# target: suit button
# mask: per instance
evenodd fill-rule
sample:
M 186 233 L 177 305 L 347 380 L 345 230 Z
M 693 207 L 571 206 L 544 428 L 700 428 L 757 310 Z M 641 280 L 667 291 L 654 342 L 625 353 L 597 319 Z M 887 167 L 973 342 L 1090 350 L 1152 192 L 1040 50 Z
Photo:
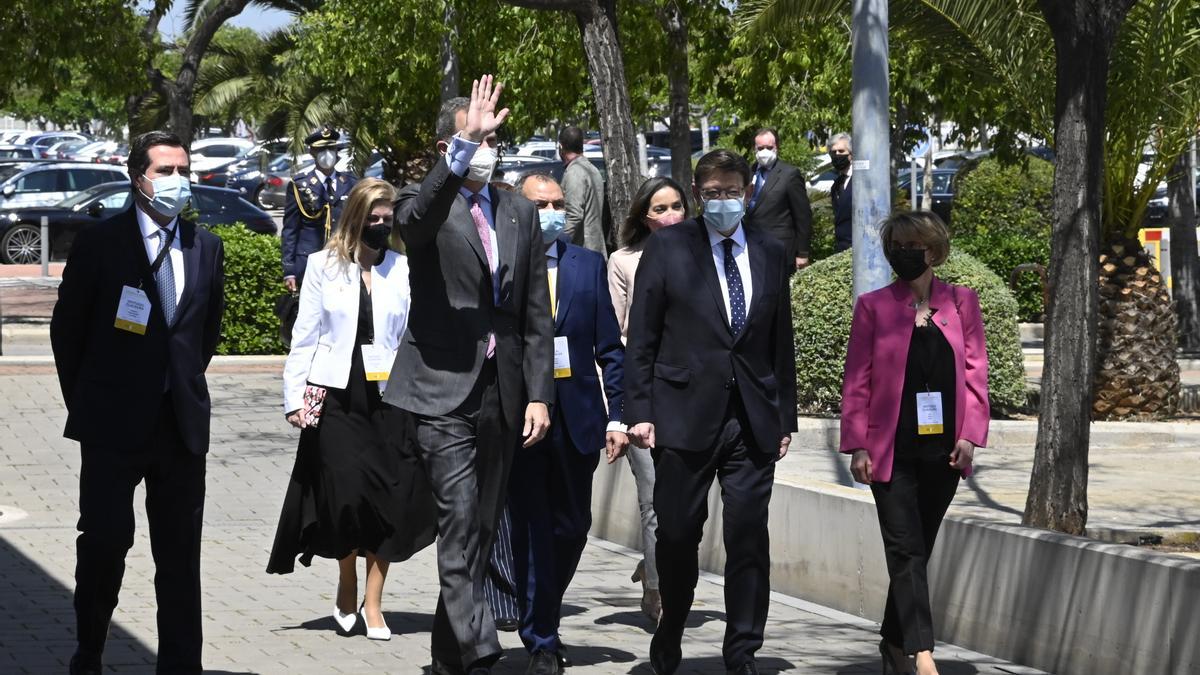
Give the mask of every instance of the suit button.
M 724 383 L 724 387 L 727 391 L 733 389 L 735 382 L 734 378 L 731 378 Z

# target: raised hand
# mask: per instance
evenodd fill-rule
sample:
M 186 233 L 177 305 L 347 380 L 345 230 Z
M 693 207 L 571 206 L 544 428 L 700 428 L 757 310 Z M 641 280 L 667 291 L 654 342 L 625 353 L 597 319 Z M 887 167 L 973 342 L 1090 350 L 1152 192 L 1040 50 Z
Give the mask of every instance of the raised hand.
M 466 114 L 466 121 L 461 133 L 468 140 L 475 143 L 480 143 L 502 125 L 510 112 L 508 108 L 497 111 L 498 100 L 503 88 L 503 83 L 496 83 L 493 87 L 493 75 L 484 75 L 481 79 L 473 80 L 470 101 Z

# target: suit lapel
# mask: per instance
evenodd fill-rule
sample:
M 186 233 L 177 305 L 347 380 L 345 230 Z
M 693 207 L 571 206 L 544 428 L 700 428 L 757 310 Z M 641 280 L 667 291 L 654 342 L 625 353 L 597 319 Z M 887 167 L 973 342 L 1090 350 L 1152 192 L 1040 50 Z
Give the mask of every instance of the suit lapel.
M 956 362 L 960 364 L 963 360 L 963 345 L 961 321 L 953 295 L 953 290 L 949 285 L 934 277 L 930 297 L 930 305 L 936 310 L 931 319 L 941 331 L 953 349 L 957 358 Z
M 452 207 L 452 212 L 449 222 L 465 222 L 468 226 L 461 232 L 477 256 L 484 269 L 488 270 L 489 266 L 486 253 L 474 222 L 469 201 L 460 194 L 456 199 Z M 453 213 L 457 210 L 461 213 Z
M 701 219 L 697 219 L 692 230 L 692 252 L 695 257 L 698 270 L 710 292 L 717 307 L 719 316 L 724 320 L 725 326 L 729 327 L 729 319 L 713 260 L 712 250 L 709 244 L 706 228 Z
M 153 278 L 150 272 L 150 265 L 147 255 L 145 245 L 136 212 L 136 206 L 131 206 L 124 216 L 126 222 L 125 229 L 128 238 L 126 245 L 131 256 L 133 265 L 137 270 L 137 276 L 142 282 L 144 288 L 156 289 Z M 157 295 L 155 291 L 153 302 L 157 305 Z
M 763 300 L 762 299 L 766 290 L 766 259 L 762 239 L 757 232 L 752 233 L 742 226 L 746 236 L 752 283 L 752 292 L 751 305 L 747 308 L 746 327 L 753 320 Z M 745 326 L 742 331 L 736 338 L 740 339 L 747 331 Z
M 752 197 L 754 204 L 752 208 L 748 209 L 747 213 L 752 213 L 756 211 L 761 204 L 764 196 L 773 186 L 777 182 L 780 171 L 780 165 L 778 160 L 775 165 L 766 173 L 766 179 L 756 195 Z
M 187 304 L 194 294 L 198 281 L 198 271 L 200 264 L 201 253 L 200 248 L 200 240 L 196 235 L 196 224 L 180 220 L 178 234 L 183 255 L 184 271 L 184 288 L 176 312 L 176 317 L 180 316 Z M 164 264 L 170 264 L 168 259 Z
M 516 252 L 521 244 L 522 227 L 518 227 L 516 213 L 512 206 L 509 193 L 488 186 L 494 207 L 493 217 L 498 245 L 498 260 L 497 279 L 500 286 L 500 302 L 503 303 L 511 293 L 512 282 L 515 277 Z
M 556 317 L 556 329 L 561 328 L 573 297 L 578 269 L 578 251 L 570 249 L 560 241 L 555 243 L 559 250 L 559 257 L 555 298 L 558 306 Z

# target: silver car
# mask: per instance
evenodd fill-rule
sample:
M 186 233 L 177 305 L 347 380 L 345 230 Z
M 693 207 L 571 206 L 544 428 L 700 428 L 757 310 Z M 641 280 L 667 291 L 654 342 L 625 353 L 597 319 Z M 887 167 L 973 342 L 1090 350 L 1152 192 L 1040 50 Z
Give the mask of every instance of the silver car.
M 48 206 L 59 203 L 85 189 L 106 182 L 128 180 L 128 175 L 122 166 L 67 162 L 53 163 L 16 163 L 0 165 L 0 208 L 8 209 L 22 207 Z

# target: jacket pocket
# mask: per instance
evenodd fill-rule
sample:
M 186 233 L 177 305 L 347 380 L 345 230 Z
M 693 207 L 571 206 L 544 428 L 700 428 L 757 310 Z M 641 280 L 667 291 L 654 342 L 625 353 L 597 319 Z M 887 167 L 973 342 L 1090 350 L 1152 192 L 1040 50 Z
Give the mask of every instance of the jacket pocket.
M 689 369 L 684 367 L 675 366 L 663 363 L 655 363 L 654 368 L 654 374 L 656 378 L 662 379 L 672 383 L 683 384 L 689 383 L 691 374 Z

